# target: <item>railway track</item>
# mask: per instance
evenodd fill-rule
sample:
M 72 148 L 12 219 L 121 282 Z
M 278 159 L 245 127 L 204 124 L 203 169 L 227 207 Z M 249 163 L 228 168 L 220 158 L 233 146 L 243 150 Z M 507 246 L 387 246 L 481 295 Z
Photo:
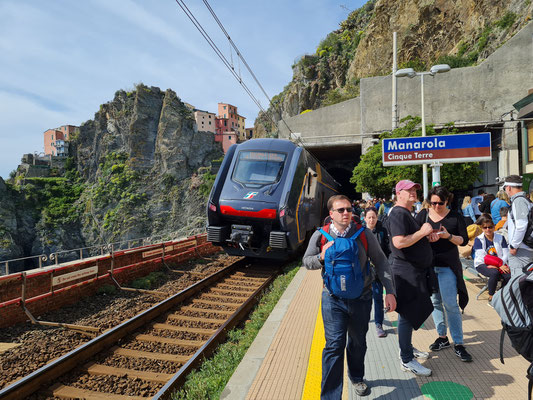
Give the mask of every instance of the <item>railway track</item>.
M 209 276 L 90 341 L 1 390 L 0 399 L 45 398 L 74 399 L 167 399 L 184 381 L 186 375 L 206 357 L 210 355 L 225 338 L 228 331 L 241 322 L 253 306 L 261 293 L 270 283 L 276 274 L 271 270 L 256 266 L 245 268 L 245 261 L 241 260 Z

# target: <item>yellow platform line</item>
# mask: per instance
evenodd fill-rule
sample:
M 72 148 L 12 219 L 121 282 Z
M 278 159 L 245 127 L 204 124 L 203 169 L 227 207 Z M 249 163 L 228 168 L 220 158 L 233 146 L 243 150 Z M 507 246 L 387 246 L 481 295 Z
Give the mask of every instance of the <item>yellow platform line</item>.
M 322 316 L 321 313 L 321 303 L 320 303 L 315 326 L 308 365 L 304 386 L 302 397 L 302 400 L 315 400 L 320 399 L 321 385 L 321 379 L 322 371 L 321 373 L 322 351 L 325 346 L 325 335 Z

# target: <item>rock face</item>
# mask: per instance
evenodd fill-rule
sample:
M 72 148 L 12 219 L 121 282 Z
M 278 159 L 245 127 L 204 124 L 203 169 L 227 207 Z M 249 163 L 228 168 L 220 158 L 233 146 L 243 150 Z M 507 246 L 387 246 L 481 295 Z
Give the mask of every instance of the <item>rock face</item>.
M 35 236 L 34 226 L 35 222 L 32 212 L 28 212 L 21 204 L 23 200 L 19 194 L 6 185 L 0 176 L 0 260 L 4 260 L 24 257 L 27 253 L 31 252 L 32 243 Z M 0 272 L 3 271 L 4 266 L 0 266 Z
M 146 173 L 152 172 L 159 175 L 169 174 L 179 180 L 191 176 L 199 167 L 208 165 L 212 159 L 220 156 L 220 146 L 214 142 L 214 135 L 207 132 L 199 132 L 194 130 L 194 118 L 191 112 L 172 90 L 162 91 L 156 87 L 149 87 L 139 84 L 134 92 L 117 91 L 114 100 L 101 106 L 94 119 L 81 124 L 79 138 L 74 142 L 80 174 L 85 178 L 91 181 L 98 177 L 100 160 L 107 154 L 114 152 L 129 154 L 129 164 L 134 170 Z
M 260 113 L 255 123 L 256 131 L 263 136 L 276 135 L 276 125 L 281 119 L 358 96 L 359 80 L 365 77 L 391 74 L 392 65 L 392 32 L 397 31 L 398 68 L 411 67 L 418 71 L 426 70 L 436 63 L 448 63 L 454 68 L 474 65 L 484 59 L 526 25 L 532 18 L 533 3 L 529 0 L 458 0 L 454 1 L 440 0 L 370 0 L 361 8 L 352 12 L 336 31 L 332 32 L 318 45 L 316 54 L 304 56 L 293 65 L 293 79 L 279 95 L 275 96 L 267 113 Z
M 212 161 L 223 156 L 221 145 L 214 141 L 214 133 L 196 131 L 193 113 L 176 95 L 172 90 L 162 91 L 158 88 L 139 84 L 133 92 L 117 91 L 113 100 L 101 106 L 94 118 L 81 125 L 79 135 L 71 139 L 71 160 L 67 162 L 63 173 L 57 176 L 41 178 L 16 177 L 8 186 L 0 178 L 0 260 L 125 241 L 149 236 L 166 237 L 182 237 L 203 232 L 205 228 L 205 209 L 207 189 L 203 188 Z M 76 257 L 65 253 L 60 261 Z

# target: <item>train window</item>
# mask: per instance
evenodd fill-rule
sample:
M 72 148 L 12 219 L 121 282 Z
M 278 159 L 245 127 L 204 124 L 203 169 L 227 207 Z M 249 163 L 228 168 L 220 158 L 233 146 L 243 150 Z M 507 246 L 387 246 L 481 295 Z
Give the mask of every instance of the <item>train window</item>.
M 257 187 L 275 183 L 281 178 L 286 155 L 281 153 L 256 151 L 240 151 L 232 179 L 246 186 Z

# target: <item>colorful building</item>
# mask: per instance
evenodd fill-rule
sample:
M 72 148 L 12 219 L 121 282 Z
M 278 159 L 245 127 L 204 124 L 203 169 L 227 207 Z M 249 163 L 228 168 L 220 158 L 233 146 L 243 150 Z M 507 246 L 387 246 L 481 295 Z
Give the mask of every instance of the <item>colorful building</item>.
M 238 137 L 237 133 L 235 132 L 226 132 L 220 135 L 222 140 L 222 145 L 224 153 L 225 154 L 231 145 L 237 143 Z
M 237 111 L 237 107 L 227 103 L 218 103 L 218 112 L 216 128 L 216 134 L 220 135 L 225 132 L 236 132 L 240 136 L 245 134 L 245 117 L 239 115 Z
M 65 125 L 58 128 L 49 129 L 44 132 L 44 152 L 46 155 L 61 156 L 67 156 L 69 151 L 69 142 L 72 135 L 79 131 L 79 127 L 71 125 Z
M 215 133 L 216 122 L 216 114 L 205 111 L 194 109 L 194 115 L 197 126 L 198 127 L 198 131 L 202 131 Z
M 245 134 L 243 138 L 243 140 L 247 140 L 252 139 L 255 135 L 255 128 L 245 128 Z

